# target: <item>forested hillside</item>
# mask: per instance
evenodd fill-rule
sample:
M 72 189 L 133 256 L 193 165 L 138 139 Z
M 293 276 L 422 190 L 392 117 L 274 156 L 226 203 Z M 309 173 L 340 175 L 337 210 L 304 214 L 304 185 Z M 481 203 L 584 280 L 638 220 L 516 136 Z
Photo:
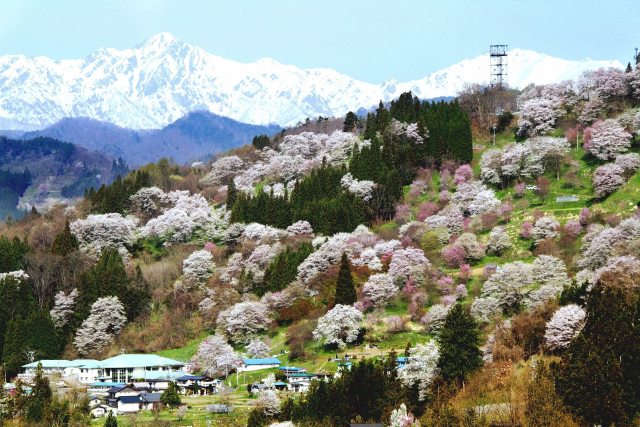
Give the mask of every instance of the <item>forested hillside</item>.
M 81 197 L 86 189 L 110 183 L 114 177 L 128 173 L 128 167 L 120 160 L 115 160 L 99 153 L 89 151 L 72 144 L 49 138 L 38 138 L 27 140 L 11 139 L 0 136 L 0 219 L 21 217 L 33 207 L 40 208 L 47 208 L 65 198 Z
M 338 426 L 365 422 L 402 426 L 546 426 L 633 425 L 639 421 L 640 283 L 640 69 L 587 71 L 576 81 L 511 90 L 471 86 L 452 102 L 422 102 L 409 92 L 362 118 L 350 112 L 342 120 L 342 128 L 328 133 L 289 130 L 274 137 L 256 136 L 252 144 L 226 152 L 205 168 L 180 166 L 166 159 L 143 166 L 108 185 L 87 191 L 78 205 L 30 215 L 0 229 L 0 290 L 4 300 L 17 302 L 0 308 L 0 351 L 9 377 L 33 354 L 37 358 L 100 358 L 121 352 L 154 352 L 191 362 L 196 372 L 224 379 L 230 390 L 205 402 L 235 405 L 233 415 L 210 415 L 214 421 L 234 425 L 260 426 L 290 421 L 299 426 Z M 313 383 L 306 393 L 275 392 L 268 387 L 287 378 L 277 369 L 235 374 L 245 357 L 260 358 L 277 356 L 282 363 L 334 378 Z M 164 409 L 155 419 L 119 417 L 118 423 L 204 422 L 201 399 L 182 414 Z M 21 419 L 19 401 L 3 417 Z M 86 412 L 68 410 L 69 416 L 85 421 Z M 268 390 L 256 393 L 250 385 L 261 381 Z

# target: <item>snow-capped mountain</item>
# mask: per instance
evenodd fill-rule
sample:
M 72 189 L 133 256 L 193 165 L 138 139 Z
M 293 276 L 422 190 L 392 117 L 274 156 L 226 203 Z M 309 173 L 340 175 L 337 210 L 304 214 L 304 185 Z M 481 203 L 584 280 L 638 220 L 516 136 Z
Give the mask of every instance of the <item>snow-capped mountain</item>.
M 418 80 L 406 82 L 387 81 L 380 85 L 360 81 L 330 69 L 319 68 L 303 69 L 264 58 L 253 63 L 241 63 L 216 56 L 174 38 L 171 34 L 161 33 L 150 38 L 136 48 L 121 50 L 102 48 L 84 59 L 56 61 L 45 57 L 29 57 L 14 55 L 0 56 L 0 129 L 41 129 L 66 117 L 87 117 L 134 129 L 160 128 L 195 110 L 205 110 L 246 123 L 291 125 L 307 117 L 343 115 L 348 111 L 377 104 L 380 99 L 387 101 L 410 89 L 421 99 L 454 95 L 467 83 L 480 83 L 488 81 L 489 59 L 487 54 L 465 60 Z M 509 52 L 508 82 L 514 87 L 522 87 L 530 83 L 548 83 L 577 77 L 583 70 L 609 66 L 623 67 L 618 61 L 564 60 L 532 51 L 516 49 Z

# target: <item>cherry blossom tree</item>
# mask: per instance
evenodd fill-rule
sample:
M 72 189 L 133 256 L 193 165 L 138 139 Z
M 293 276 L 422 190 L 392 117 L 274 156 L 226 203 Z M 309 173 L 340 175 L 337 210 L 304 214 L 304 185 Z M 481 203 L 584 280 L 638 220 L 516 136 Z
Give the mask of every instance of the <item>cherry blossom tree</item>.
M 533 273 L 531 265 L 518 261 L 499 266 L 483 285 L 480 297 L 475 300 L 471 307 L 471 314 L 475 317 L 482 321 L 487 322 L 493 317 L 502 313 L 515 309 L 524 298 L 522 291 L 534 283 Z
M 581 110 L 577 120 L 580 124 L 585 125 L 590 125 L 597 121 L 605 112 L 606 108 L 606 104 L 599 96 L 595 95 L 585 102 Z
M 261 358 L 268 357 L 271 351 L 270 347 L 262 341 L 257 339 L 254 339 L 247 345 L 245 349 L 248 356 L 252 358 Z
M 469 164 L 463 164 L 457 168 L 454 174 L 454 180 L 457 186 L 463 183 L 468 182 L 473 180 L 473 170 Z
M 414 248 L 398 249 L 393 255 L 389 267 L 388 274 L 395 279 L 400 277 L 406 280 L 417 273 L 421 273 L 431 265 L 421 249 Z
M 127 320 L 123 305 L 117 297 L 102 297 L 92 304 L 89 316 L 83 321 L 74 338 L 74 345 L 81 355 L 95 355 L 99 353 L 107 346 L 112 343 L 116 335 L 120 334 Z
M 134 232 L 138 223 L 138 219 L 132 216 L 124 217 L 117 213 L 107 213 L 109 214 L 89 215 L 84 219 L 80 219 L 70 223 L 70 230 L 77 238 L 82 251 L 98 257 L 104 248 L 115 248 L 119 250 L 126 250 L 126 247 L 132 245 L 135 240 Z
M 351 260 L 352 264 L 359 267 L 366 267 L 372 271 L 380 271 L 383 269 L 383 265 L 374 248 L 366 248 L 361 252 L 359 257 Z
M 479 243 L 475 234 L 471 233 L 462 233 L 456 240 L 454 244 L 462 247 L 465 251 L 465 259 L 471 261 L 477 261 L 481 259 L 485 256 L 485 248 Z
M 336 345 L 340 348 L 344 347 L 349 343 L 354 342 L 358 336 L 363 318 L 363 314 L 354 307 L 338 304 L 319 319 L 316 329 L 313 332 L 313 336 L 316 340 L 320 340 L 324 341 L 325 345 Z
M 613 163 L 608 163 L 597 168 L 593 174 L 593 185 L 596 197 L 603 197 L 608 195 L 625 185 L 624 170 L 620 165 Z
M 281 403 L 279 398 L 274 390 L 265 390 L 260 392 L 258 398 L 256 402 L 256 406 L 261 409 L 264 414 L 268 417 L 273 417 L 281 412 Z
M 604 266 L 611 255 L 616 244 L 625 240 L 625 236 L 617 228 L 605 228 L 595 232 L 588 232 L 583 239 L 583 245 L 581 249 L 582 257 L 577 261 L 577 267 L 593 271 Z
M 210 278 L 213 273 L 214 265 L 211 252 L 204 250 L 200 250 L 192 253 L 183 261 L 183 275 L 188 282 L 194 284 L 203 284 Z
M 201 184 L 209 186 L 218 185 L 226 185 L 232 177 L 240 172 L 244 165 L 244 161 L 237 156 L 233 155 L 231 156 L 221 157 L 214 162 L 211 167 L 211 171 L 200 180 Z
M 628 151 L 630 147 L 631 136 L 615 119 L 609 119 L 596 122 L 591 128 L 591 139 L 586 147 L 591 154 L 601 160 L 610 160 L 615 158 L 615 157 Z
M 393 278 L 388 274 L 373 274 L 368 279 L 364 285 L 363 290 L 363 295 L 371 301 L 374 306 L 380 307 L 386 305 L 390 299 L 394 297 L 398 293 L 399 289 L 394 283 Z
M 238 303 L 223 311 L 218 315 L 217 324 L 219 331 L 227 336 L 232 341 L 236 343 L 243 343 L 247 342 L 258 333 L 267 329 L 272 321 L 267 306 L 260 302 L 247 301 Z
M 471 215 L 478 215 L 496 208 L 499 206 L 500 202 L 496 197 L 494 191 L 486 187 L 485 185 L 478 181 L 461 183 L 457 188 L 451 199 L 452 203 L 459 205 L 461 210 L 470 214 Z
M 495 255 L 499 255 L 512 248 L 513 245 L 511 239 L 507 233 L 504 227 L 494 227 L 491 231 L 489 235 L 489 239 L 487 243 L 487 252 Z
M 555 239 L 558 235 L 558 230 L 560 225 L 556 218 L 550 215 L 546 215 L 539 219 L 535 222 L 531 231 L 531 235 L 536 243 L 546 239 Z
M 300 220 L 288 226 L 286 230 L 289 235 L 296 237 L 313 237 L 314 233 L 313 229 L 311 225 L 308 221 Z
M 424 344 L 418 344 L 412 347 L 410 354 L 404 367 L 399 370 L 399 376 L 402 381 L 408 388 L 417 385 L 419 392 L 419 400 L 426 400 L 429 387 L 437 375 L 438 371 L 437 367 L 440 354 L 436 341 L 432 340 Z
M 143 187 L 130 197 L 131 209 L 134 212 L 140 212 L 148 216 L 152 216 L 157 215 L 168 201 L 167 194 L 158 187 Z
M 420 424 L 413 415 L 407 411 L 406 405 L 403 402 L 398 409 L 394 409 L 391 414 L 389 427 L 420 427 Z
M 60 329 L 67 325 L 74 312 L 77 299 L 79 295 L 77 289 L 75 288 L 67 294 L 65 292 L 61 291 L 56 294 L 54 298 L 54 306 L 50 311 L 50 315 L 52 319 L 53 323 L 56 328 Z
M 376 183 L 372 181 L 368 180 L 358 180 L 353 177 L 350 173 L 346 173 L 341 179 L 341 185 L 343 188 L 359 197 L 365 201 L 369 201 L 373 196 L 373 191 L 376 187 Z
M 198 194 L 191 195 L 188 191 L 177 191 L 166 194 L 172 206 L 157 217 L 150 220 L 140 230 L 140 236 L 145 237 L 156 237 L 172 243 L 186 242 L 198 235 L 203 239 L 212 240 L 221 238 L 229 222 L 229 213 L 225 208 L 213 209 L 202 195 Z
M 430 333 L 438 333 L 443 326 L 446 318 L 452 306 L 443 304 L 435 304 L 430 307 L 427 313 L 421 318 L 421 322 L 425 325 Z
M 623 175 L 625 179 L 629 179 L 640 167 L 640 155 L 636 153 L 631 153 L 627 154 L 618 155 L 615 160 L 615 164 L 619 166 L 623 169 Z
M 465 263 L 464 262 L 466 257 L 466 251 L 462 246 L 453 244 L 444 247 L 441 251 L 441 255 L 446 264 L 450 267 L 458 267 Z
M 546 330 L 544 335 L 546 346 L 549 350 L 554 351 L 561 350 L 567 348 L 572 340 L 579 334 L 585 322 L 586 314 L 585 310 L 579 306 L 574 304 L 570 304 L 559 308 L 553 315 L 546 325 Z
M 237 369 L 241 364 L 241 358 L 233 349 L 221 335 L 211 335 L 201 342 L 192 360 L 195 369 L 200 370 L 206 375 L 214 377 L 222 375 L 226 376 L 231 372 Z
M 519 128 L 518 132 L 520 135 L 537 136 L 546 134 L 552 130 L 559 115 L 555 103 L 550 100 L 542 98 L 534 98 L 524 102 L 520 110 L 520 117 L 518 123 Z

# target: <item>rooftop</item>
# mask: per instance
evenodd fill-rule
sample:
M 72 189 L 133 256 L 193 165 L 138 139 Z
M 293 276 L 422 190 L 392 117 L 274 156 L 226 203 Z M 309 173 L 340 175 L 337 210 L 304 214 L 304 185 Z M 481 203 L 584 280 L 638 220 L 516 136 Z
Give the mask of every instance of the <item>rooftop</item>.
M 179 361 L 152 354 L 123 354 L 104 360 L 100 364 L 100 368 L 134 368 L 157 367 L 180 366 L 184 366 L 185 364 Z
M 247 365 L 268 365 L 275 364 L 280 365 L 281 363 L 279 359 L 275 358 L 265 358 L 253 359 L 245 358 L 244 360 L 243 358 L 243 363 Z

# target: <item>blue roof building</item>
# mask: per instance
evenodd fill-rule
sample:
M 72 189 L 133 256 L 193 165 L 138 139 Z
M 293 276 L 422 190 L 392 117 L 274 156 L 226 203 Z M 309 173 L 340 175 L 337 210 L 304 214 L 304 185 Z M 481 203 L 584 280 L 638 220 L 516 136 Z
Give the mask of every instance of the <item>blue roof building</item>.
M 280 360 L 276 358 L 260 358 L 256 359 L 246 358 L 242 360 L 242 366 L 237 370 L 241 372 L 244 371 L 252 371 L 257 370 L 274 368 L 278 368 L 281 364 Z

